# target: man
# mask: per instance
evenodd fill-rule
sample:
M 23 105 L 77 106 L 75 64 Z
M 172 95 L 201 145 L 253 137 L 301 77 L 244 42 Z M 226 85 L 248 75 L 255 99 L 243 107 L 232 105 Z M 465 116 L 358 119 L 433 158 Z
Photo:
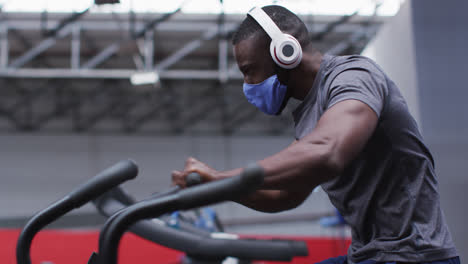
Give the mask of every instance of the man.
M 240 26 L 233 38 L 234 52 L 239 67 L 244 76 L 244 93 L 249 101 L 267 114 L 280 114 L 290 97 L 303 101 L 293 113 L 295 124 L 295 143 L 276 154 L 257 162 L 265 171 L 265 182 L 261 190 L 236 202 L 260 211 L 275 212 L 293 208 L 302 203 L 316 186 L 321 185 L 333 204 L 343 216 L 352 229 L 352 243 L 348 251 L 348 256 L 324 261 L 328 263 L 410 262 L 415 263 L 432 262 L 459 263 L 459 259 L 441 210 L 432 156 L 423 142 L 416 123 L 409 113 L 407 106 L 397 87 L 373 61 L 361 56 L 337 56 L 323 55 L 312 47 L 306 27 L 297 16 L 281 6 L 268 6 L 252 10 Z M 186 174 L 197 171 L 206 182 L 237 175 L 242 169 L 218 171 L 193 158 L 189 158 L 183 171 L 173 171 L 173 183 L 184 187 Z

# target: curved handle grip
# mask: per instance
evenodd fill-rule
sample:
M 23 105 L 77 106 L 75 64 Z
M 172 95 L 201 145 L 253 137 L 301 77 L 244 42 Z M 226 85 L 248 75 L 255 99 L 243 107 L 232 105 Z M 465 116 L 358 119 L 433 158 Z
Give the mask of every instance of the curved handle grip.
M 82 185 L 78 187 L 69 194 L 69 198 L 75 208 L 83 205 L 89 201 L 97 197 L 106 191 L 128 180 L 132 179 L 136 177 L 138 173 L 138 168 L 134 161 L 130 160 L 123 160 L 108 168 L 101 172 L 97 175 Z

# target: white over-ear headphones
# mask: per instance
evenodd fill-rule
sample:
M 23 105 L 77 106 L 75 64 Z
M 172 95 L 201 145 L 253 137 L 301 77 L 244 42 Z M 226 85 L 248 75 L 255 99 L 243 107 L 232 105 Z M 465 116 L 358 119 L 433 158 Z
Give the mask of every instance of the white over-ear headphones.
M 296 67 L 301 61 L 302 57 L 302 49 L 300 44 L 297 39 L 290 35 L 282 32 L 270 17 L 266 14 L 262 8 L 258 7 L 254 7 L 248 14 L 257 21 L 257 22 L 264 30 L 268 34 L 272 40 L 270 46 L 270 52 L 272 57 L 276 64 L 283 68 L 287 69 L 291 69 Z

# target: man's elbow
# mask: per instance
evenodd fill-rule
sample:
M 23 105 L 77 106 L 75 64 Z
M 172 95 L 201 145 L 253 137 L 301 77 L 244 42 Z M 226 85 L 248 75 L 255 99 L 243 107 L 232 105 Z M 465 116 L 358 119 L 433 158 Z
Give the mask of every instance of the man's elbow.
M 319 176 L 319 182 L 315 185 L 318 185 L 322 183 L 332 179 L 340 175 L 343 171 L 345 167 L 345 162 L 342 160 L 340 155 L 333 146 L 333 144 L 329 144 L 328 142 L 321 146 L 321 151 L 319 151 L 319 157 L 314 170 Z
M 324 162 L 325 171 L 329 178 L 333 178 L 339 176 L 343 171 L 345 167 L 345 163 L 340 157 L 339 153 L 336 153 L 332 151 L 329 151 L 331 152 L 327 155 L 327 159 Z

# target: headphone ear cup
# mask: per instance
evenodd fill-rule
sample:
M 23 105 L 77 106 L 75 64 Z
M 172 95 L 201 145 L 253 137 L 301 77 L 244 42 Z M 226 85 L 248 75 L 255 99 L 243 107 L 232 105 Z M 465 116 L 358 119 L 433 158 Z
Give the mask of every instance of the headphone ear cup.
M 291 69 L 296 67 L 301 62 L 302 58 L 302 49 L 300 43 L 292 36 L 288 34 L 283 34 L 283 38 L 278 41 L 272 41 L 270 45 L 270 53 L 275 63 L 281 67 L 287 69 Z

